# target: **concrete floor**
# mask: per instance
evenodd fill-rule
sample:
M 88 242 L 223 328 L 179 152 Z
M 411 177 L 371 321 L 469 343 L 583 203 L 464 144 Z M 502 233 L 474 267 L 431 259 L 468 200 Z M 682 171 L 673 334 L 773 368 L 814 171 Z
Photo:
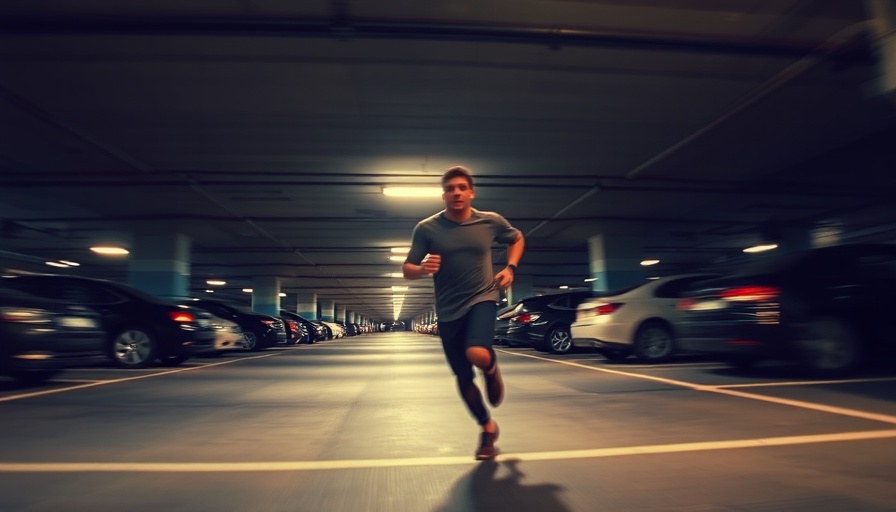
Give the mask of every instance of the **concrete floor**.
M 45 385 L 24 389 L 0 380 L 0 512 L 117 511 L 643 511 L 896 511 L 896 371 L 828 382 L 809 381 L 778 365 L 740 374 L 712 362 L 684 359 L 658 366 L 610 363 L 592 352 L 553 356 L 525 349 L 498 349 L 507 388 L 506 402 L 493 414 L 501 426 L 501 454 L 495 463 L 473 461 L 478 429 L 459 400 L 437 338 L 413 333 L 378 333 L 317 344 L 188 361 L 183 367 L 128 371 L 106 368 L 71 369 Z

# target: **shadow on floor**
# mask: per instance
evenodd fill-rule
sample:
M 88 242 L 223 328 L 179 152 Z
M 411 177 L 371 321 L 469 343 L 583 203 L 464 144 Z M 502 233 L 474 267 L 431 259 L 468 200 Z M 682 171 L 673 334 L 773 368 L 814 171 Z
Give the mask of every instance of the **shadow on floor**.
M 570 512 L 569 508 L 560 500 L 560 493 L 565 489 L 558 485 L 549 483 L 529 485 L 522 482 L 525 475 L 519 468 L 520 461 L 516 460 L 497 461 L 485 461 L 478 464 L 470 473 L 458 480 L 447 499 L 445 504 L 438 508 L 436 512 L 470 512 L 510 510 L 521 512 L 529 511 L 548 512 Z

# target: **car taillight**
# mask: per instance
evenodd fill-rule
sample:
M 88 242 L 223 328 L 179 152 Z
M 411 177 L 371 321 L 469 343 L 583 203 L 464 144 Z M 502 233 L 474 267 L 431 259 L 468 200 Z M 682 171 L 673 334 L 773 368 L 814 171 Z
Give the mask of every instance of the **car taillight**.
M 695 303 L 694 299 L 688 298 L 684 298 L 679 300 L 676 304 L 677 309 L 681 311 L 687 311 L 691 309 Z
M 762 301 L 771 300 L 777 298 L 780 293 L 780 289 L 772 286 L 744 286 L 728 289 L 723 291 L 719 294 L 724 300 L 739 301 Z
M 274 320 L 270 320 L 264 319 L 260 321 L 265 325 L 269 327 L 273 326 L 275 322 Z
M 518 315 L 510 319 L 519 323 L 526 324 L 530 323 L 538 319 L 540 316 L 539 314 L 526 313 Z
M 0 309 L 0 319 L 13 323 L 41 324 L 50 322 L 48 312 L 42 309 L 13 307 L 4 307 Z
M 623 306 L 623 303 L 602 303 L 597 305 L 594 309 L 594 314 L 598 316 L 603 315 L 607 315 L 612 313 L 616 311 Z
M 170 311 L 169 314 L 170 318 L 176 322 L 185 323 L 191 323 L 195 321 L 195 317 L 191 313 L 182 311 Z

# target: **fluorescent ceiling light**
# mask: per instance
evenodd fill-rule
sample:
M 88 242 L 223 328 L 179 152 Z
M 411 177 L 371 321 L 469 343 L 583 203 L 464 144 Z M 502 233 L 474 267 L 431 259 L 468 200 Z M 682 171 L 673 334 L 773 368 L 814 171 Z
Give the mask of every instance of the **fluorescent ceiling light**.
M 207 280 L 207 284 L 213 286 L 222 286 L 226 285 L 226 281 L 220 280 Z
M 584 282 L 593 282 L 599 279 L 596 277 L 589 277 L 591 278 L 586 278 L 585 277 Z
M 391 256 L 388 258 L 392 261 L 402 262 L 407 258 L 404 256 Z
M 388 275 L 389 277 L 398 278 L 404 278 L 404 276 L 403 272 L 396 272 L 392 273 L 389 273 Z
M 563 285 L 559 286 L 559 289 L 567 289 L 570 287 L 567 285 Z
M 69 268 L 69 265 L 67 265 L 63 263 L 55 261 L 45 261 L 46 265 L 56 267 L 65 268 Z
M 59 262 L 71 267 L 76 267 L 81 265 L 79 263 L 67 260 L 59 260 Z
M 213 291 L 215 290 L 208 289 L 206 290 L 205 291 L 205 292 L 210 294 L 215 292 Z
M 125 255 L 130 254 L 128 250 L 122 247 L 114 246 L 95 246 L 90 248 L 90 250 L 97 254 L 106 255 Z
M 409 286 L 399 286 L 395 285 L 397 286 L 392 286 L 391 289 L 393 291 L 407 291 L 409 288 Z
M 743 249 L 743 252 L 748 253 L 755 253 L 762 252 L 778 248 L 778 244 L 765 244 L 763 245 L 759 245 Z
M 246 293 L 252 293 L 253 291 L 253 289 L 251 288 L 243 288 L 242 291 Z
M 646 259 L 639 263 L 643 266 L 649 266 L 658 264 L 661 261 L 657 259 Z
M 286 293 L 282 292 L 280 292 L 279 295 L 279 297 L 286 297 L 287 295 Z
M 410 247 L 393 247 L 389 250 L 393 253 L 398 254 L 406 254 L 410 251 Z
M 442 196 L 443 190 L 438 186 L 413 187 L 409 186 L 386 186 L 381 189 L 384 195 L 395 197 L 418 198 L 438 198 Z

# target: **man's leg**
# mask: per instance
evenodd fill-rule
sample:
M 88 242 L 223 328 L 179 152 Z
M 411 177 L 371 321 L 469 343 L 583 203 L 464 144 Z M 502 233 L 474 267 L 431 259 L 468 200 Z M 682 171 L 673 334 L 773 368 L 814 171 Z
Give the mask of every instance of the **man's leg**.
M 474 306 L 468 314 L 469 319 L 467 328 L 466 357 L 470 363 L 481 370 L 485 377 L 486 389 L 489 401 L 493 407 L 497 407 L 502 403 L 504 394 L 503 380 L 497 362 L 496 354 L 492 347 L 497 307 L 493 302 L 482 302 Z

